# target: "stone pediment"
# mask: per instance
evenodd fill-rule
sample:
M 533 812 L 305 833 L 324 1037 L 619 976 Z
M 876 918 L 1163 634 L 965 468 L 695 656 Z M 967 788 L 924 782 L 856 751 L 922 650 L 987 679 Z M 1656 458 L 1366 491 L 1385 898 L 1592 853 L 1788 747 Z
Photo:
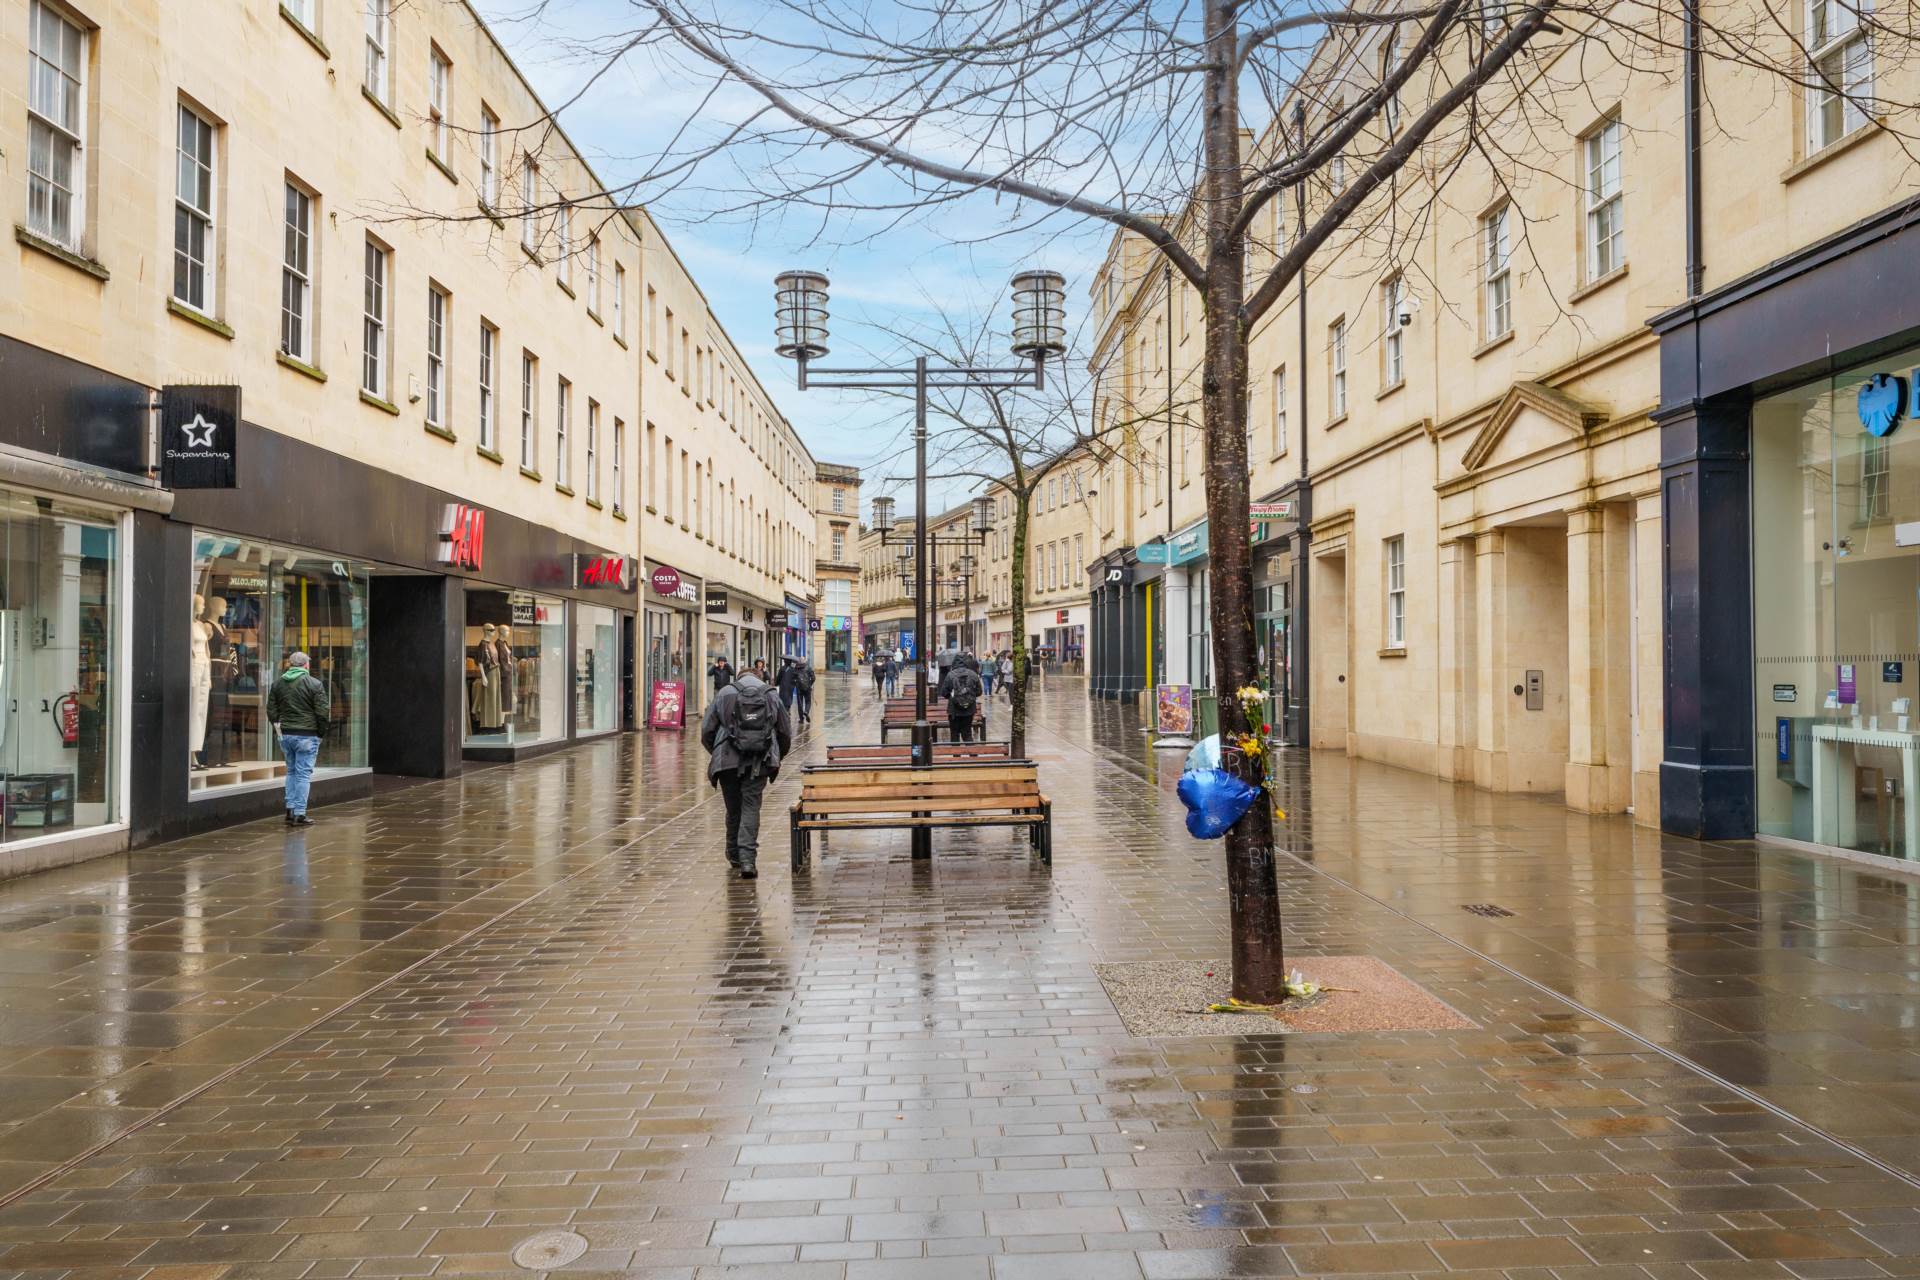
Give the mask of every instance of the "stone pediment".
M 1514 383 L 1474 438 L 1462 458 L 1462 469 L 1468 473 L 1480 469 L 1493 460 L 1496 453 L 1512 458 L 1525 457 L 1569 439 L 1582 439 L 1586 433 L 1606 420 L 1606 414 L 1555 389 L 1533 380 Z

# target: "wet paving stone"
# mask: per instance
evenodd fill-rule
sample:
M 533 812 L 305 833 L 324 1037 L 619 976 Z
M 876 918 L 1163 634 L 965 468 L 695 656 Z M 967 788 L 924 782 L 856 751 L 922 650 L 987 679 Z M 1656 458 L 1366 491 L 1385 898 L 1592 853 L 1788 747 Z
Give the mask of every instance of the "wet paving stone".
M 543 1233 L 577 1233 L 587 1250 L 554 1275 L 935 1280 L 1447 1274 L 1534 1280 L 1732 1280 L 1920 1275 L 1920 1187 L 1704 1076 L 1688 1058 L 1903 1168 L 1920 1164 L 1898 1118 L 1919 1115 L 1914 1030 L 1895 1012 L 1920 972 L 1920 883 L 1753 846 L 1708 846 L 1344 760 L 1294 759 L 1283 890 L 1293 954 L 1375 954 L 1476 1021 L 1466 1031 L 1136 1039 L 1127 1035 L 1092 969 L 1097 962 L 1217 958 L 1225 943 L 1219 848 L 1186 837 L 1170 770 L 1151 758 L 1133 716 L 1060 679 L 1041 694 L 1031 742 L 1055 805 L 1057 857 L 1050 874 L 1007 832 L 943 833 L 929 865 L 888 834 L 838 834 L 798 879 L 774 856 L 754 884 L 722 876 L 719 809 L 690 738 L 631 737 L 328 809 L 311 835 L 252 826 L 0 887 L 0 1074 L 22 1099 L 0 1113 L 0 1276 L 144 1280 L 521 1275 L 509 1255 Z M 823 679 L 822 737 L 863 740 L 876 711 L 866 690 Z M 791 772 L 769 792 L 768 849 L 797 782 Z M 1458 905 L 1490 900 L 1513 917 L 1470 916 Z

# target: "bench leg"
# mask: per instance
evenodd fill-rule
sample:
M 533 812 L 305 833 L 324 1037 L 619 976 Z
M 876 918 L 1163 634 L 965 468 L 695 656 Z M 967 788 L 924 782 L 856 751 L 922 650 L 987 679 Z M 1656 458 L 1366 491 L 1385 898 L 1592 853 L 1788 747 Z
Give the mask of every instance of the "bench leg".
M 790 866 L 792 871 L 797 873 L 805 870 L 807 866 L 806 833 L 795 818 L 790 824 Z
M 1041 855 L 1043 864 L 1050 868 L 1052 860 L 1051 833 L 1051 806 L 1050 802 L 1043 807 L 1043 821 L 1041 825 Z

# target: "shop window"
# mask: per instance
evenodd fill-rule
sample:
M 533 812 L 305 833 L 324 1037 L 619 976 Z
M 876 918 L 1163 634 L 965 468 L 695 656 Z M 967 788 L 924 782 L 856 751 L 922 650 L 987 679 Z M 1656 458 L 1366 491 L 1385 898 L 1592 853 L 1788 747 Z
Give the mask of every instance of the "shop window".
M 468 588 L 465 594 L 464 662 L 465 744 L 472 746 L 518 746 L 564 739 L 567 734 L 565 606 L 562 601 L 529 593 L 487 588 Z
M 1807 152 L 1818 151 L 1865 125 L 1869 117 L 1873 87 L 1873 59 L 1869 34 L 1860 21 L 1861 8 L 1844 0 L 1808 0 L 1805 46 L 1810 61 L 1807 96 Z
M 620 681 L 619 654 L 619 616 L 610 608 L 578 604 L 576 611 L 574 662 L 575 718 L 576 733 L 581 736 L 611 732 L 619 728 Z
M 119 723 L 115 714 L 118 634 L 117 531 L 109 519 L 23 495 L 0 493 L 0 645 L 0 810 L 5 840 L 11 841 L 104 825 L 117 820 Z
M 1862 437 L 1859 455 L 1860 471 L 1858 518 L 1861 523 L 1886 519 L 1890 513 L 1891 448 L 1888 439 L 1869 436 Z
M 308 653 L 311 673 L 328 688 L 332 726 L 322 739 L 316 778 L 367 767 L 367 671 L 368 565 L 332 556 L 214 532 L 195 531 L 191 587 L 189 740 L 191 797 L 196 798 L 247 787 L 278 785 L 285 772 L 273 730 L 264 715 L 264 697 L 292 651 Z

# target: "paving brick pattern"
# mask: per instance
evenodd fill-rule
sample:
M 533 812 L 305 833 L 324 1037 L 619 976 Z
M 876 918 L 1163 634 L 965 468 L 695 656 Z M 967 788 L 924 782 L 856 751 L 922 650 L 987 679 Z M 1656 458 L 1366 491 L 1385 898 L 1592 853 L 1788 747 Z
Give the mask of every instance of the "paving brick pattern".
M 1092 974 L 1094 962 L 1217 956 L 1224 938 L 1218 848 L 1186 839 L 1170 789 L 1126 715 L 1061 680 L 1047 690 L 1033 738 L 1058 823 L 1051 875 L 1007 832 L 943 833 L 934 862 L 913 864 L 897 835 L 840 833 L 798 880 L 773 855 L 755 884 L 722 876 L 719 803 L 698 786 L 698 750 L 677 738 L 614 742 L 347 805 L 305 839 L 261 826 L 139 855 L 126 866 L 42 877 L 0 892 L 0 956 L 55 956 L 40 977 L 0 988 L 92 994 L 37 1034 L 110 1033 L 149 987 L 197 1001 L 223 990 L 257 1013 L 125 1058 L 158 1073 L 213 1065 L 229 1074 L 153 1076 L 137 1104 L 61 1099 L 0 1135 L 16 1166 L 43 1168 L 41 1142 L 74 1130 L 107 1146 L 0 1209 L 0 1276 L 193 1278 L 525 1275 L 507 1257 L 528 1236 L 563 1228 L 588 1241 L 567 1276 L 975 1280 L 1449 1274 L 1590 1280 L 1920 1276 L 1920 1190 L 1509 972 L 1552 956 L 1652 955 L 1643 919 L 1682 939 L 1690 910 L 1685 857 L 1732 877 L 1747 857 L 1760 936 L 1821 915 L 1789 890 L 1772 906 L 1767 855 L 1669 845 L 1603 822 L 1646 867 L 1571 839 L 1542 802 L 1503 800 L 1484 817 L 1451 812 L 1437 783 L 1316 762 L 1291 839 L 1329 872 L 1289 859 L 1281 872 L 1296 953 L 1375 954 L 1476 1020 L 1477 1031 L 1130 1039 Z M 1915 955 L 1890 909 L 1900 882 L 1816 869 L 1843 894 L 1804 945 Z M 874 712 L 867 690 L 824 681 L 827 735 L 861 739 Z M 1418 920 L 1455 925 L 1433 894 L 1514 907 L 1512 921 L 1463 916 L 1469 950 Z M 1546 915 L 1557 852 L 1566 896 L 1631 882 L 1588 914 Z M 1 1035 L 0 1084 L 38 1078 L 17 1066 L 71 1045 L 21 1046 Z M 237 1036 L 220 1061 L 181 1060 L 203 1036 Z M 1407 861 L 1371 847 L 1376 822 Z M 1450 859 L 1460 866 L 1438 885 L 1424 869 Z M 1897 1035 L 1867 1057 L 1913 1052 Z M 1517 849 L 1509 877 L 1492 846 Z

